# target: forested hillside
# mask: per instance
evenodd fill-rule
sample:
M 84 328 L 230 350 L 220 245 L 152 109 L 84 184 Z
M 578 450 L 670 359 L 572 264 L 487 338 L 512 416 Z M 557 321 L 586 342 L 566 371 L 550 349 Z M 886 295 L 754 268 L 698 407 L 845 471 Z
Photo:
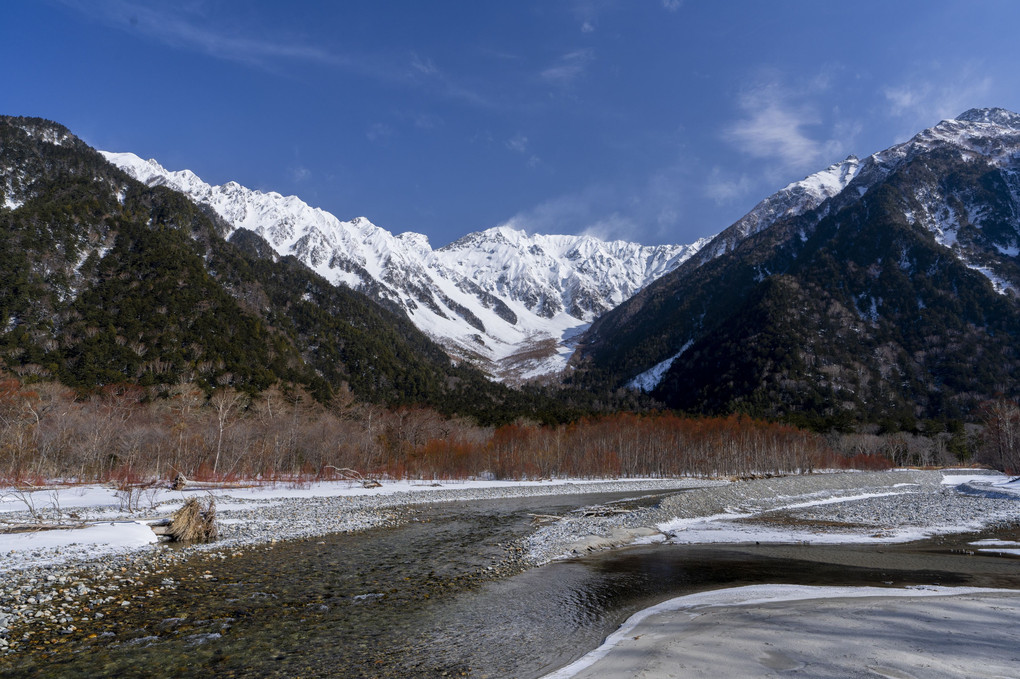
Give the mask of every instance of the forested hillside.
M 515 391 L 492 383 L 473 367 L 452 364 L 445 352 L 406 320 L 358 293 L 330 284 L 293 258 L 280 258 L 255 234 L 238 232 L 233 242 L 224 241 L 225 225 L 182 195 L 164 187 L 148 188 L 126 175 L 60 125 L 39 119 L 0 117 L 0 344 L 2 366 L 28 380 L 57 380 L 84 393 L 115 383 L 134 383 L 164 395 L 175 383 L 193 383 L 208 392 L 224 386 L 252 394 L 276 384 L 297 386 L 325 403 L 339 392 L 370 402 L 391 405 L 425 404 L 446 413 L 470 414 L 485 422 L 528 416 L 557 419 L 561 408 L 543 395 Z
M 574 383 L 592 388 L 641 384 L 668 406 L 698 413 L 741 412 L 808 423 L 821 428 L 865 422 L 972 418 L 978 406 L 991 398 L 1020 396 L 1020 306 L 1018 302 L 1020 229 L 1016 153 L 1020 146 L 1020 116 L 999 110 L 977 110 L 919 134 L 912 141 L 862 160 L 859 172 L 840 192 L 802 214 L 781 215 L 756 232 L 720 235 L 727 247 L 705 246 L 706 256 L 687 262 L 593 324 L 575 361 L 579 369 Z

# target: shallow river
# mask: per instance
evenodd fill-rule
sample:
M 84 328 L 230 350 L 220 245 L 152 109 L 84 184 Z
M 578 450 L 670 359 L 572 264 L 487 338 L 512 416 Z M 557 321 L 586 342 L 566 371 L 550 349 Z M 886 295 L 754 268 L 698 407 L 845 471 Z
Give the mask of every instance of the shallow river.
M 968 540 L 980 537 L 1020 538 L 1016 530 L 894 546 L 834 547 L 792 545 L 656 546 L 629 548 L 556 563 L 508 577 L 497 576 L 507 565 L 507 546 L 532 530 L 532 514 L 563 514 L 579 506 L 622 499 L 620 495 L 546 497 L 437 505 L 412 513 L 412 520 L 400 527 L 286 543 L 246 551 L 242 557 L 223 560 L 197 556 L 158 577 L 172 577 L 179 588 L 126 611 L 115 610 L 56 651 L 37 651 L 2 669 L 10 676 L 454 677 L 535 678 L 585 654 L 633 612 L 677 595 L 725 587 L 764 583 L 875 585 L 944 584 L 1020 588 L 1020 560 L 962 554 Z

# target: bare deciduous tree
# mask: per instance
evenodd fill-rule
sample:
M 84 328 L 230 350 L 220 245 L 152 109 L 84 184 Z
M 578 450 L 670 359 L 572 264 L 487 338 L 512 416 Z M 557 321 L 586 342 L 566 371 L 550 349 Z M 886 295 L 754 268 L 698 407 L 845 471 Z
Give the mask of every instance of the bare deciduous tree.
M 1007 400 L 997 400 L 984 404 L 981 411 L 985 429 L 980 460 L 999 470 L 1012 475 L 1020 474 L 1020 406 L 1015 402 Z
M 248 399 L 246 395 L 228 387 L 224 387 L 215 391 L 209 400 L 209 405 L 215 410 L 217 425 L 217 442 L 213 470 L 213 475 L 217 475 L 222 449 L 224 431 L 235 422 L 238 412 L 247 405 Z

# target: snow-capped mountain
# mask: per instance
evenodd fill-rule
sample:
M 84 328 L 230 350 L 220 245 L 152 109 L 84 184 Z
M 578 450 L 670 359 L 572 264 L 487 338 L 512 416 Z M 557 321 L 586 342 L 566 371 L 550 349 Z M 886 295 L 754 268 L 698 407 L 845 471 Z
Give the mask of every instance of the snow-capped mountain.
M 104 153 L 106 158 L 148 186 L 165 185 L 183 193 L 196 202 L 209 205 L 233 229 L 249 229 L 267 240 L 280 255 L 293 255 L 331 282 L 358 289 L 404 311 L 417 326 L 444 345 L 452 355 L 475 361 L 499 378 L 519 381 L 562 371 L 572 351 L 571 340 L 595 318 L 691 257 L 707 240 L 688 245 L 645 246 L 621 241 L 608 242 L 588 236 L 531 235 L 505 226 L 474 233 L 434 250 L 425 235 L 410 232 L 395 235 L 361 217 L 346 222 L 293 196 L 251 190 L 234 182 L 212 187 L 188 170 L 169 171 L 153 160 L 146 161 L 131 153 Z
M 858 174 L 860 162 L 856 156 L 851 156 L 801 180 L 792 183 L 761 201 L 744 216 L 713 239 L 701 250 L 696 259 L 701 263 L 731 250 L 740 242 L 748 237 L 764 230 L 779 220 L 801 215 L 816 208 L 826 200 L 840 193 Z
M 351 400 L 393 406 L 413 404 L 494 424 L 549 411 L 549 398 L 514 393 L 468 365 L 454 365 L 446 351 L 414 326 L 408 318 L 347 287 L 331 285 L 293 257 L 278 258 L 266 240 L 247 230 L 234 230 L 233 246 L 221 237 L 230 228 L 208 208 L 199 209 L 181 194 L 136 182 L 60 124 L 42 119 L 0 115 L 0 282 L 0 366 L 5 377 L 16 374 L 28 380 L 54 380 L 74 389 L 97 392 L 111 386 L 135 385 L 149 393 L 168 393 L 183 383 L 206 391 L 214 385 L 256 393 L 280 383 L 320 400 L 346 407 Z
M 966 411 L 984 398 L 1020 392 L 1020 353 L 1015 349 L 1020 322 L 1020 115 L 1001 109 L 972 109 L 923 131 L 907 141 L 861 159 L 851 157 L 770 196 L 685 262 L 594 322 L 580 340 L 582 349 L 574 358 L 580 381 L 608 389 L 626 386 L 651 392 L 673 407 L 711 411 L 739 409 L 773 416 L 798 410 L 829 418 L 854 410 L 872 417 L 900 411 L 906 416 L 946 417 Z
M 733 249 L 746 238 L 765 230 L 778 221 L 802 215 L 817 208 L 830 199 L 837 199 L 816 215 L 816 221 L 858 198 L 897 169 L 918 156 L 940 148 L 951 148 L 964 159 L 981 158 L 995 167 L 1017 164 L 1016 157 L 1020 150 L 1020 115 L 1001 108 L 968 110 L 954 119 L 945 120 L 919 133 L 908 141 L 873 154 L 862 160 L 853 155 L 799 181 L 792 183 L 761 201 L 748 213 L 709 242 L 692 259 L 690 266 L 696 266 Z M 920 213 L 907 212 L 961 258 L 971 262 L 975 255 L 955 245 L 959 224 L 950 207 L 931 208 L 937 200 L 938 189 L 918 186 Z M 1006 173 L 1007 180 L 1020 182 L 1018 174 L 1012 170 Z M 848 195 L 842 193 L 852 182 L 854 187 Z M 1006 283 L 995 279 L 996 286 L 1002 287 Z M 1013 185 L 1014 195 L 1020 195 Z

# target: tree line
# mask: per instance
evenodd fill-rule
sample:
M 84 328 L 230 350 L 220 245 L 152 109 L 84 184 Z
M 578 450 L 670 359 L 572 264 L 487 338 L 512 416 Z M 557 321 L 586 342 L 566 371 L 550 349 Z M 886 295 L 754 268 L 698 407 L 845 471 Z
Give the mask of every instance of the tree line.
M 553 426 L 526 421 L 495 427 L 417 407 L 388 408 L 356 401 L 350 391 L 341 389 L 327 405 L 298 389 L 271 388 L 254 397 L 227 387 L 209 395 L 190 383 L 179 383 L 157 399 L 145 388 L 134 385 L 109 386 L 84 398 L 55 383 L 24 384 L 15 377 L 0 379 L 0 479 L 9 482 L 34 482 L 49 479 L 134 483 L 177 476 L 208 480 L 330 478 L 347 468 L 365 476 L 422 479 L 481 477 L 507 479 L 564 477 L 717 476 L 799 473 L 834 467 L 881 468 L 911 464 L 946 464 L 957 461 L 946 436 L 847 434 L 825 436 L 788 425 L 737 415 L 722 417 L 686 417 L 671 412 L 607 414 Z M 1001 405 L 987 410 L 988 422 L 980 450 L 983 460 L 1008 471 L 1020 469 L 1020 407 Z

